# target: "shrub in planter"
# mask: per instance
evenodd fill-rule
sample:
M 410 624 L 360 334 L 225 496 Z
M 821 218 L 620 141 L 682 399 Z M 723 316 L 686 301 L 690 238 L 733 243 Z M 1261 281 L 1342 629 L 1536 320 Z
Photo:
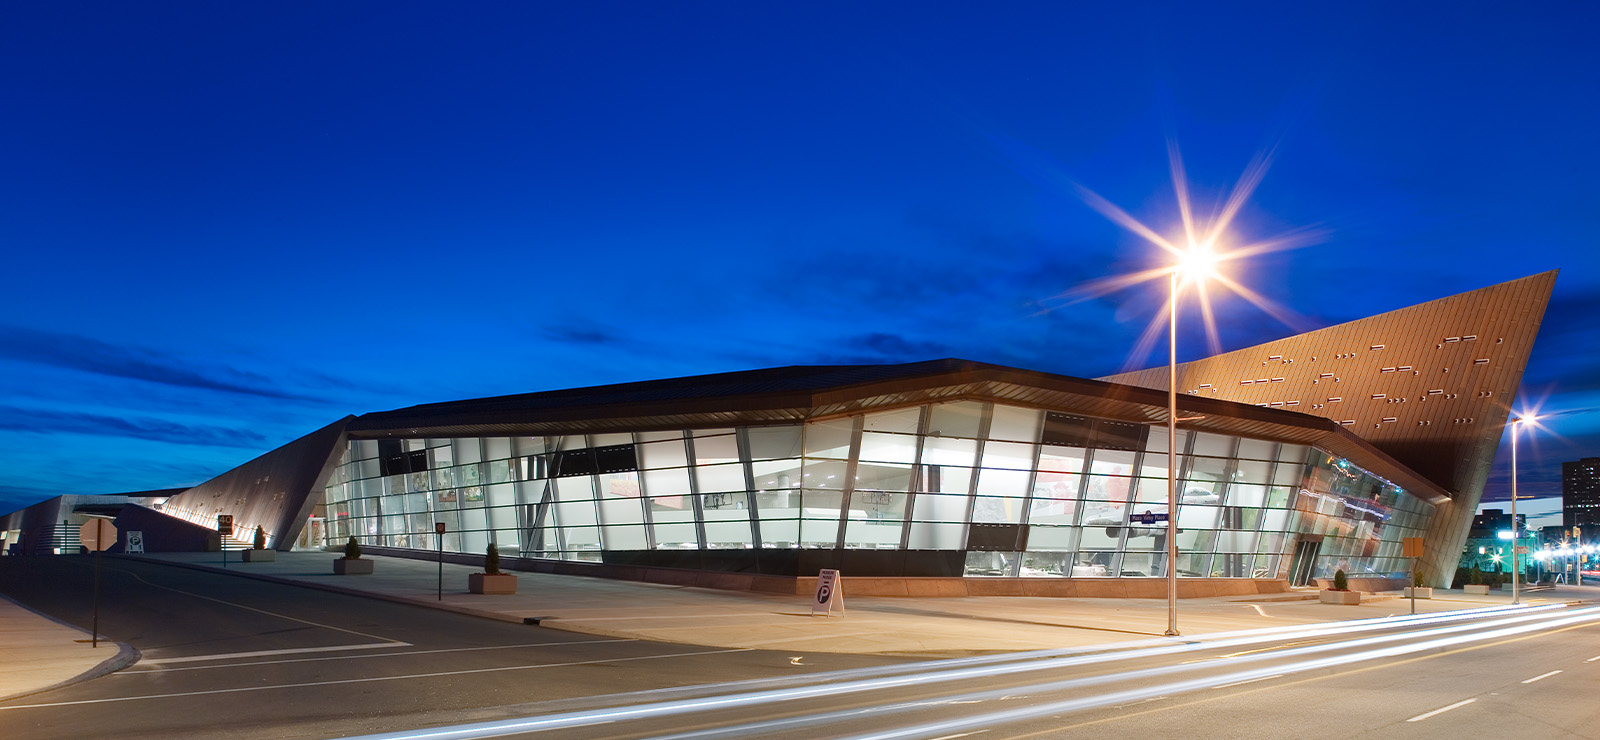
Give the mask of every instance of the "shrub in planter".
M 1319 593 L 1319 602 L 1327 604 L 1358 605 L 1360 601 L 1360 593 L 1348 590 L 1348 577 L 1341 568 L 1335 572 L 1331 588 L 1325 589 Z
M 1424 585 L 1426 581 L 1424 575 L 1419 571 L 1413 571 L 1412 576 L 1412 586 L 1405 588 L 1404 596 L 1410 598 L 1431 599 L 1433 589 Z
M 252 549 L 243 551 L 241 559 L 245 562 L 275 562 L 275 551 L 266 549 L 266 536 L 263 528 L 258 525 L 255 530 Z
M 351 536 L 345 546 L 345 557 L 334 560 L 334 571 L 336 575 L 345 575 L 368 574 L 373 573 L 373 561 L 361 558 L 361 548 L 355 537 Z
M 517 589 L 517 578 L 513 575 L 501 572 L 499 566 L 500 556 L 496 545 L 491 543 L 486 551 L 484 565 L 484 572 L 469 574 L 469 592 L 477 594 L 515 594 Z

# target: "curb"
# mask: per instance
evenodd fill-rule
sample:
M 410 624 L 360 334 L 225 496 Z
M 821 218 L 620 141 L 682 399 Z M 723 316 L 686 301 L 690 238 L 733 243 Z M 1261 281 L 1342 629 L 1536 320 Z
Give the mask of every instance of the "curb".
M 113 642 L 118 648 L 118 653 L 101 661 L 89 669 L 71 678 L 46 686 L 6 695 L 0 696 L 0 702 L 26 697 L 89 681 L 121 670 L 137 662 L 142 656 L 140 652 L 129 644 L 121 642 Z M 1 593 L 0 598 L 5 600 L 39 617 L 82 634 L 91 634 L 82 628 L 41 612 Z

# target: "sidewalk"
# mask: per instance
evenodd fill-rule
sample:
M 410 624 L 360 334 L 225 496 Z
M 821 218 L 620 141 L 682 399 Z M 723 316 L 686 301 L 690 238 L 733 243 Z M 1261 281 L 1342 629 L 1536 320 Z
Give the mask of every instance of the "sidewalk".
M 0 700 L 10 699 L 64 685 L 84 681 L 119 670 L 136 661 L 139 655 L 132 647 L 101 638 L 98 647 L 92 647 L 89 633 L 33 611 L 0 594 Z
M 537 619 L 540 626 L 600 636 L 788 652 L 858 653 L 928 657 L 990 652 L 1105 645 L 1160 636 L 1167 626 L 1165 600 L 1001 597 L 917 598 L 850 597 L 848 577 L 844 582 L 845 615 L 811 617 L 808 597 L 711 590 L 602 579 L 517 572 L 520 593 L 503 597 L 467 594 L 466 576 L 478 568 L 445 564 L 443 600 L 437 600 L 437 563 L 377 556 L 375 575 L 332 576 L 333 553 L 279 553 L 276 563 L 241 563 L 233 552 L 225 570 L 218 553 L 171 553 L 129 557 L 452 611 L 511 622 Z M 86 632 L 37 613 L 0 595 L 0 701 L 112 673 L 138 660 L 133 647 L 104 640 L 92 649 Z M 1360 606 L 1321 605 L 1313 592 L 1180 600 L 1179 629 L 1188 637 L 1233 630 L 1378 617 L 1409 612 L 1410 602 L 1390 594 L 1368 595 Z M 1509 592 L 1475 597 L 1436 589 L 1439 598 L 1416 601 L 1419 614 L 1509 604 Z M 1600 588 L 1566 586 L 1526 593 L 1523 600 L 1530 604 L 1600 600 Z
M 725 591 L 572 576 L 518 572 L 519 594 L 490 597 L 466 593 L 467 575 L 479 568 L 445 563 L 442 600 L 437 598 L 437 563 L 376 556 L 374 575 L 333 576 L 333 552 L 279 553 L 274 563 L 241 563 L 233 552 L 225 572 L 448 610 L 508 621 L 537 620 L 540 626 L 594 635 L 713 646 L 804 652 L 892 654 L 924 656 L 1091 646 L 1162 636 L 1167 624 L 1167 605 L 1164 599 L 1112 599 L 1001 597 L 851 597 L 848 577 L 844 582 L 844 616 L 811 616 L 809 597 Z M 1235 630 L 1408 614 L 1411 602 L 1391 594 L 1366 596 L 1360 606 L 1320 605 L 1314 591 L 1180 600 L 1178 626 L 1186 637 Z M 1416 601 L 1419 614 L 1509 604 L 1509 592 L 1473 597 L 1456 591 L 1435 590 L 1440 598 Z M 1596 599 L 1600 590 L 1591 586 L 1525 593 L 1523 602 L 1532 604 Z M 137 557 L 191 567 L 222 570 L 218 553 L 165 553 Z

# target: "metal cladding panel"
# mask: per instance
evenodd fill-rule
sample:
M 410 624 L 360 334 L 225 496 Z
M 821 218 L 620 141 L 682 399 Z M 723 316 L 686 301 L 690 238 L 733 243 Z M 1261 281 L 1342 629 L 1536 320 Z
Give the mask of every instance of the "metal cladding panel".
M 1210 397 L 1295 410 L 1333 420 L 1395 459 L 1452 492 L 1453 501 L 1437 510 L 1427 546 L 1439 581 L 1463 545 L 1558 273 L 1551 271 L 1178 366 L 1178 389 L 1184 397 Z M 1106 377 L 1110 381 L 1166 390 L 1168 371 L 1164 367 Z
M 234 516 L 235 538 L 248 543 L 256 526 L 261 526 L 269 535 L 275 549 L 288 549 L 298 535 L 342 452 L 345 427 L 354 417 L 347 417 L 265 454 L 169 499 L 162 512 L 202 526 L 214 528 L 217 514 L 228 514 Z

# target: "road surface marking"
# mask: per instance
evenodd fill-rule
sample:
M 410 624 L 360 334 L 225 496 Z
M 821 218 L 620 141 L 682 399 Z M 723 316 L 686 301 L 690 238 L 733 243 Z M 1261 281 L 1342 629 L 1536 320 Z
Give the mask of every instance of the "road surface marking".
M 978 730 L 978 731 L 948 735 L 932 739 L 935 740 L 954 740 L 958 738 L 966 737 L 987 732 L 990 730 Z
M 307 653 L 344 651 L 399 647 L 410 647 L 411 643 L 399 642 L 361 644 L 245 652 L 166 658 L 155 658 L 147 661 L 154 664 L 188 663 L 241 658 Z
M 118 568 L 111 569 L 128 574 L 137 580 L 151 587 L 182 594 L 196 598 L 230 606 L 291 621 L 383 641 L 399 643 L 386 637 L 370 634 L 294 617 L 248 606 L 171 587 L 156 584 L 146 580 L 140 575 L 129 570 Z
M 1591 662 L 1600 661 L 1600 656 L 1596 656 L 1586 660 L 1585 662 Z
M 1521 684 L 1529 684 L 1563 672 L 1562 670 L 1554 670 L 1547 673 L 1522 681 Z
M 313 662 L 406 656 L 427 654 L 527 648 L 538 647 L 628 642 L 638 642 L 632 638 L 617 638 L 560 642 L 550 642 L 458 648 L 419 650 L 393 652 L 373 655 L 357 655 L 264 661 L 251 661 L 240 663 L 170 668 L 158 667 L 145 668 L 138 666 L 109 675 L 116 676 L 138 675 L 143 673 L 187 671 L 306 662 Z M 372 645 L 372 647 L 388 647 L 388 645 Z M 173 662 L 175 661 L 151 661 L 155 663 Z
M 142 700 L 250 692 L 268 690 L 312 687 L 440 677 L 534 669 L 611 663 L 664 658 L 682 657 L 750 651 L 746 648 L 716 650 L 557 663 L 525 665 L 390 676 L 246 687 L 160 694 L 7 706 L 0 706 L 0 711 L 20 709 L 111 703 Z
M 1457 708 L 1467 705 L 1476 701 L 1476 699 L 1472 698 L 1431 711 L 1408 719 L 1407 722 L 1418 722 Z
M 1212 687 L 1214 689 L 1220 689 L 1243 685 L 1251 683 L 1283 677 L 1283 674 L 1275 674 L 1275 675 L 1260 677 L 1221 685 Z

